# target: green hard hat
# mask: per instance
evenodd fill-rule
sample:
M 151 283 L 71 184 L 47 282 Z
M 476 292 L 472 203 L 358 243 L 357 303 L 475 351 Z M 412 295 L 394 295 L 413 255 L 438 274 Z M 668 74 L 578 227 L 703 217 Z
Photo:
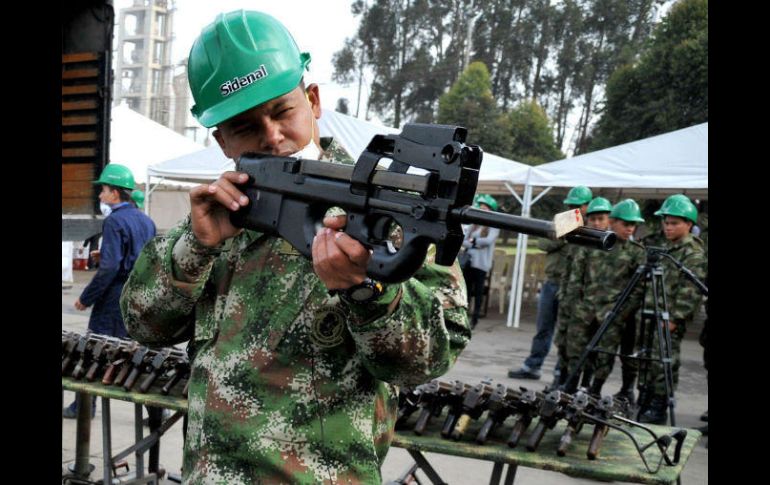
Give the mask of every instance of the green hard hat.
M 619 219 L 629 222 L 636 222 L 643 223 L 645 222 L 641 215 L 641 211 L 639 205 L 634 200 L 629 198 L 619 202 L 613 207 L 609 217 Z
M 568 194 L 566 199 L 562 203 L 570 205 L 581 205 L 589 203 L 593 196 L 592 192 L 589 187 L 583 186 L 576 186 L 570 190 Z
M 98 180 L 97 180 L 92 183 L 96 184 L 108 185 L 133 190 L 135 186 L 135 182 L 134 177 L 131 171 L 127 166 L 111 163 L 104 167 Z
M 601 197 L 595 197 L 589 204 L 587 208 L 586 213 L 588 215 L 592 213 L 605 212 L 611 212 L 612 208 L 612 204 L 608 199 Z
M 478 207 L 482 203 L 488 206 L 494 211 L 498 211 L 498 204 L 496 200 L 492 196 L 488 194 L 477 194 L 474 198 L 474 206 Z
M 654 213 L 657 216 L 675 216 L 684 218 L 690 220 L 695 224 L 697 221 L 698 212 L 695 206 L 688 197 L 683 194 L 675 194 L 668 197 L 664 202 L 660 209 Z
M 143 208 L 144 206 L 145 195 L 143 191 L 139 190 L 134 190 L 131 194 L 131 198 L 136 204 L 138 208 Z
M 298 86 L 310 60 L 310 53 L 300 53 L 295 41 L 285 26 L 273 17 L 262 12 L 240 10 L 221 14 L 214 22 L 205 27 L 192 45 L 188 62 L 188 79 L 195 104 L 190 111 L 203 126 L 211 127 L 263 103 L 286 94 Z

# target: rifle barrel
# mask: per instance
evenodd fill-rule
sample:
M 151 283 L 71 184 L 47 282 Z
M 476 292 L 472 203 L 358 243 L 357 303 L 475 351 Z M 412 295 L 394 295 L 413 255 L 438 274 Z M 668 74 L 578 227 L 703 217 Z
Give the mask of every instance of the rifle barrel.
M 452 210 L 452 215 L 464 224 L 475 224 L 507 230 L 550 239 L 557 239 L 555 224 L 549 221 L 491 211 L 486 211 L 467 206 Z M 563 237 L 567 242 L 575 244 L 608 250 L 614 246 L 617 237 L 612 231 L 603 231 L 585 227 L 581 227 Z

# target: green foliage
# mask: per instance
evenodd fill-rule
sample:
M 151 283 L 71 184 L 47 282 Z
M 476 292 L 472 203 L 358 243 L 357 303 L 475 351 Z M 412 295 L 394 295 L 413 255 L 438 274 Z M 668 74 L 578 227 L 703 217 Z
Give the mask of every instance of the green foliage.
M 559 150 L 554 141 L 553 130 L 546 114 L 542 107 L 534 100 L 520 102 L 508 115 L 509 132 L 511 139 L 510 157 L 515 160 L 532 165 L 537 165 L 565 158 L 563 153 Z
M 708 120 L 708 0 L 682 0 L 673 6 L 667 17 L 662 21 L 637 63 L 623 66 L 613 73 L 607 85 L 607 102 L 597 126 L 592 149 L 598 149 L 688 127 Z
M 442 95 L 439 99 L 439 106 L 437 122 L 443 124 L 454 124 L 466 127 L 469 132 L 469 143 L 478 144 L 487 152 L 498 154 L 507 153 L 510 143 L 506 121 L 492 96 L 490 76 L 486 66 L 481 62 L 476 61 L 470 64 L 446 94 Z

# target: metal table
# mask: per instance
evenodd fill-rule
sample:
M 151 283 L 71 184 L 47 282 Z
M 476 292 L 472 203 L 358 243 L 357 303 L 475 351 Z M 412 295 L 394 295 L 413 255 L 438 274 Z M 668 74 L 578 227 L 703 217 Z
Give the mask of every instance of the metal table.
M 440 431 L 445 415 L 432 418 L 424 434 L 418 437 L 412 430 L 416 416 L 412 417 L 404 430 L 396 431 L 392 446 L 406 449 L 434 484 L 444 483 L 421 452 L 431 452 L 488 461 L 495 463 L 489 484 L 499 484 L 506 464 L 508 468 L 504 484 L 513 484 L 518 466 L 534 468 L 559 472 L 573 477 L 586 478 L 602 481 L 617 481 L 650 484 L 668 484 L 676 481 L 701 435 L 700 431 L 688 429 L 681 451 L 681 457 L 677 466 L 666 466 L 664 462 L 656 474 L 648 472 L 631 440 L 621 432 L 611 429 L 604 439 L 598 458 L 594 460 L 587 459 L 586 452 L 594 426 L 586 424 L 578 435 L 574 437 L 571 445 L 564 457 L 558 456 L 556 452 L 561 437 L 566 427 L 566 421 L 560 421 L 554 429 L 547 431 L 536 451 L 531 452 L 526 449 L 527 437 L 536 424 L 535 419 L 514 449 L 506 444 L 513 418 L 493 431 L 484 445 L 478 445 L 474 440 L 483 422 L 475 421 L 470 425 L 462 440 L 457 442 L 441 437 Z M 644 453 L 649 465 L 655 465 L 662 456 L 658 448 L 653 446 Z M 652 441 L 652 437 L 641 429 L 627 428 L 641 444 Z M 658 436 L 672 432 L 674 428 L 649 425 Z M 669 453 L 674 452 L 672 443 Z
M 112 474 L 113 464 L 134 452 L 136 459 L 136 477 L 129 481 L 124 481 L 120 483 L 137 485 L 145 483 L 157 484 L 157 466 L 159 451 L 158 440 L 163 433 L 187 413 L 187 399 L 153 393 L 126 392 L 120 387 L 103 385 L 99 382 L 89 383 L 62 376 L 62 397 L 65 390 L 76 392 L 79 402 L 77 424 L 76 460 L 71 483 L 78 483 L 79 478 L 85 482 L 92 469 L 88 462 L 90 444 L 91 406 L 91 396 L 100 396 L 102 401 L 102 420 L 104 473 L 102 484 L 113 484 Z M 135 444 L 117 455 L 112 457 L 110 399 L 133 402 L 135 406 Z M 150 416 L 150 434 L 143 437 L 142 409 L 145 405 L 149 407 L 171 409 L 179 412 L 161 424 L 160 414 Z M 144 452 L 150 449 L 150 465 L 148 474 L 144 474 Z

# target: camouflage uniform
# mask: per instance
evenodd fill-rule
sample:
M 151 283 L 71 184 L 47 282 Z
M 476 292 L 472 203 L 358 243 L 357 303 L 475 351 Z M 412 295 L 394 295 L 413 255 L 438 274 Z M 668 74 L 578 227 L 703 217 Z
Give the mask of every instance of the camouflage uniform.
M 680 364 L 680 352 L 681 342 L 686 331 L 687 325 L 691 324 L 702 302 L 702 296 L 698 290 L 671 261 L 663 257 L 661 263 L 664 273 L 664 280 L 663 284 L 665 291 L 670 320 L 678 323 L 675 331 L 671 332 L 673 381 L 675 390 L 678 383 L 678 371 Z M 669 254 L 678 260 L 701 280 L 705 277 L 706 263 L 703 241 L 691 234 L 688 234 L 675 244 L 668 241 L 666 247 L 670 250 Z M 662 365 L 652 361 L 646 383 L 652 386 L 654 395 L 660 397 L 666 397 L 665 384 L 665 376 Z M 660 358 L 660 355 L 656 331 L 654 327 L 645 330 L 653 331 L 652 358 Z M 653 301 L 651 287 L 645 296 L 645 309 L 653 310 Z M 646 345 L 643 341 L 639 345 Z
M 444 267 L 427 262 L 408 282 L 386 286 L 381 299 L 368 304 L 348 303 L 330 295 L 309 261 L 284 240 L 246 229 L 217 248 L 204 248 L 193 235 L 189 218 L 165 236 L 154 239 L 144 250 L 122 294 L 121 305 L 130 334 L 145 344 L 168 345 L 192 339 L 193 362 L 189 388 L 189 425 L 185 445 L 183 472 L 185 484 L 322 483 L 381 483 L 379 469 L 393 437 L 397 406 L 397 385 L 420 384 L 447 372 L 472 335 L 466 314 L 467 296 L 459 265 Z M 330 139 L 322 139 L 323 159 L 352 164 L 350 156 Z
M 588 260 L 584 277 L 583 298 L 579 298 L 575 312 L 575 317 L 581 321 L 586 332 L 581 340 L 585 341 L 584 348 L 590 340 L 613 308 L 621 294 L 638 268 L 645 260 L 645 250 L 639 243 L 632 241 L 623 241 L 619 239 L 611 252 L 590 250 L 582 252 Z M 635 287 L 613 321 L 597 344 L 598 348 L 616 353 L 621 341 L 622 332 L 628 318 L 633 316 L 640 306 L 643 296 L 643 288 L 641 281 Z M 615 355 L 603 353 L 595 354 L 594 379 L 602 383 L 610 376 L 614 363 Z M 580 268 L 580 261 L 576 261 L 576 267 Z M 583 349 L 579 349 L 578 358 Z
M 575 296 L 568 290 L 568 284 L 573 265 L 575 258 L 579 252 L 586 250 L 586 248 L 572 244 L 567 244 L 562 252 L 563 254 L 561 262 L 562 266 L 560 278 L 559 290 L 557 297 L 559 304 L 557 316 L 557 327 L 556 336 L 554 341 L 557 346 L 560 377 L 563 383 L 568 373 L 567 364 L 568 360 L 567 345 L 567 332 L 573 318 L 576 301 Z

